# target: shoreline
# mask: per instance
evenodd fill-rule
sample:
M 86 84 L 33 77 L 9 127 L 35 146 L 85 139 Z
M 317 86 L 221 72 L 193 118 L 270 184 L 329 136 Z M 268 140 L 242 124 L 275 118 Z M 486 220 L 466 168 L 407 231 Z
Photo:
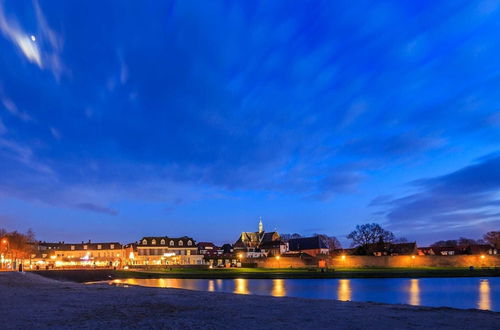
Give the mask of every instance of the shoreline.
M 427 329 L 431 328 L 448 329 L 496 329 L 500 323 L 500 313 L 472 309 L 464 310 L 449 308 L 438 308 L 363 302 L 345 302 L 333 300 L 310 299 L 285 297 L 281 298 L 253 295 L 241 295 L 229 293 L 194 291 L 179 289 L 152 288 L 131 286 L 127 287 L 116 287 L 105 284 L 85 285 L 77 283 L 56 281 L 30 273 L 0 273 L 0 307 L 3 312 L 3 324 L 10 329 L 31 327 L 48 328 L 137 328 L 142 327 L 176 329 L 180 328 L 201 329 L 233 329 L 237 327 L 244 327 L 248 329 L 315 328 L 385 329 L 389 328 L 408 329 Z
M 70 281 L 79 283 L 92 282 L 113 279 L 136 278 L 144 279 L 161 278 L 194 279 L 235 279 L 239 278 L 250 279 L 321 279 L 372 278 L 414 278 L 437 277 L 500 277 L 500 269 L 480 269 L 470 270 L 466 268 L 460 268 L 428 269 L 424 268 L 414 269 L 381 268 L 375 269 L 342 269 L 333 271 L 329 270 L 322 272 L 315 270 L 293 269 L 246 269 L 237 268 L 233 269 L 222 269 L 202 270 L 184 269 L 162 270 L 128 270 L 94 269 L 50 270 L 34 271 L 30 272 L 52 279 Z

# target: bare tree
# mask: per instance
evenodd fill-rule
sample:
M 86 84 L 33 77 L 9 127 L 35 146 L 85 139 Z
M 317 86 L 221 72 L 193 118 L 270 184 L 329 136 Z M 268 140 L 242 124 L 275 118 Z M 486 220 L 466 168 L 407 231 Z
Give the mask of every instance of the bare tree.
M 342 248 L 342 247 L 339 240 L 334 236 L 329 236 L 325 234 L 318 234 L 316 232 L 313 236 L 318 236 L 327 247 L 330 251 L 334 251 L 333 250 Z
M 367 244 L 380 242 L 385 243 L 394 241 L 395 237 L 393 233 L 389 231 L 382 228 L 379 224 L 373 223 L 369 223 L 362 225 L 357 225 L 355 230 L 350 233 L 347 237 L 348 239 L 352 240 L 352 246 L 363 246 Z
M 438 241 L 432 244 L 431 245 L 431 246 L 436 247 L 454 247 L 458 246 L 458 241 L 456 240 L 440 240 L 442 241 Z
M 488 243 L 492 245 L 497 249 L 500 249 L 500 231 L 490 231 L 483 236 L 483 239 Z

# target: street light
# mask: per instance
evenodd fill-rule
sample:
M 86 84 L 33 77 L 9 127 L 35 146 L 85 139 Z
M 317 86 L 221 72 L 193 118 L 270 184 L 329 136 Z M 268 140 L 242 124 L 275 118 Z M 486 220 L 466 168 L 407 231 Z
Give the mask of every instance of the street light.
M 278 255 L 275 257 L 278 263 L 278 268 L 280 268 L 280 264 L 279 259 L 280 261 L 280 256 Z
M 5 255 L 7 256 L 8 251 L 9 253 L 10 247 L 10 243 L 8 239 L 4 238 L 3 238 L 1 242 L 2 242 L 2 244 L 6 245 L 6 251 Z M 12 260 L 9 261 L 12 263 Z M 3 269 L 3 264 L 2 267 Z

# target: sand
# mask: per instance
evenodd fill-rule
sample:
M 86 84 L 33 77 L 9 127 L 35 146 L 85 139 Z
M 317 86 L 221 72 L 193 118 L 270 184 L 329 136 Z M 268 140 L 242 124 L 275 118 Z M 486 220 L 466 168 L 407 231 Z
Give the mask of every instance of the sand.
M 184 329 L 345 329 L 500 329 L 500 313 L 475 310 L 463 310 L 447 308 L 432 308 L 370 303 L 342 302 L 331 300 L 319 300 L 238 295 L 226 293 L 200 292 L 177 289 L 166 289 L 135 287 L 115 287 L 104 284 L 88 285 L 52 280 L 34 274 L 0 273 L 0 328 L 5 329 L 38 328 L 58 328 L 110 329 L 121 328 Z

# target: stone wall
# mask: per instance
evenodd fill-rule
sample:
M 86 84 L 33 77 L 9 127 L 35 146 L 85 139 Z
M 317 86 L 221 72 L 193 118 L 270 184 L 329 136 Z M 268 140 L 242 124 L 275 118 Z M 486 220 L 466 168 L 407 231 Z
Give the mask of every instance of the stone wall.
M 383 256 L 379 257 L 373 256 L 357 256 L 347 255 L 344 257 L 340 256 L 323 258 L 326 262 L 327 267 L 332 268 L 352 268 L 375 267 L 385 268 L 396 267 L 468 267 L 472 266 L 477 267 L 500 267 L 500 255 L 484 255 L 484 259 L 479 255 L 436 256 L 405 256 Z M 247 259 L 248 262 L 256 263 L 256 267 L 271 268 L 291 268 L 318 267 L 318 263 L 320 259 L 291 257 L 281 257 L 279 260 L 273 257 L 271 258 L 263 258 Z
M 500 255 L 484 255 L 484 259 L 481 255 L 467 255 L 445 256 L 383 256 L 379 257 L 371 256 L 354 256 L 348 255 L 346 256 L 330 257 L 327 261 L 329 267 L 340 268 L 375 267 L 468 267 L 472 266 L 477 267 L 500 267 Z

